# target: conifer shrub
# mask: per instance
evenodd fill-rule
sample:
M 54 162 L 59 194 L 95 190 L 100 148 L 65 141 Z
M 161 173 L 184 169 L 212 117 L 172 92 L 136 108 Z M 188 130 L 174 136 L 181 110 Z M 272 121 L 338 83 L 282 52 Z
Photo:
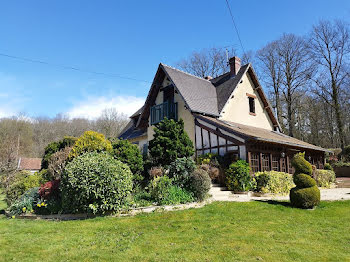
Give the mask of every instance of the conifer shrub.
M 62 175 L 60 187 L 61 193 L 63 210 L 70 213 L 87 212 L 100 213 L 104 213 L 108 211 L 118 211 L 128 206 L 131 195 L 132 187 L 132 174 L 129 167 L 120 161 L 115 159 L 108 153 L 89 152 L 76 157 L 67 164 Z
M 128 165 L 134 177 L 133 179 L 135 184 L 136 183 L 140 183 L 143 179 L 142 173 L 143 171 L 143 157 L 137 145 L 131 143 L 127 140 L 113 140 L 112 143 L 112 156 L 116 159 Z
M 211 186 L 211 180 L 208 173 L 204 170 L 200 168 L 196 168 L 192 173 L 190 177 L 190 190 L 194 195 L 195 198 L 200 201 L 203 201 L 206 197 L 207 196 Z
M 111 152 L 112 150 L 112 146 L 110 141 L 106 139 L 104 135 L 100 133 L 93 131 L 86 131 L 82 136 L 78 138 L 76 142 L 74 144 L 71 151 L 70 150 L 69 157 L 68 157 L 70 160 L 78 156 L 88 152 L 94 152 L 92 151 L 101 152 Z
M 293 180 L 296 186 L 290 190 L 290 199 L 292 206 L 302 208 L 312 208 L 316 206 L 320 203 L 320 192 L 316 184 L 316 181 L 311 177 L 312 173 L 312 168 L 311 164 L 306 161 L 303 153 L 298 153 L 293 157 L 292 164 L 295 169 L 295 172 L 293 176 Z
M 188 157 L 192 157 L 194 153 L 194 149 L 193 144 L 191 140 L 187 134 L 184 129 L 184 123 L 182 119 L 178 121 L 171 119 L 166 118 L 154 126 L 154 137 L 149 143 L 149 153 L 154 166 L 168 166 L 178 158 Z

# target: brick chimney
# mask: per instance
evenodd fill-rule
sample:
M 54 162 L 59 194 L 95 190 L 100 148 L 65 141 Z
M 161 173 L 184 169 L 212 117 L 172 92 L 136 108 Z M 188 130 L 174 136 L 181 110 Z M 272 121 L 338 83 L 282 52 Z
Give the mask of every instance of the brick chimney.
M 230 70 L 231 76 L 233 76 L 237 75 L 238 71 L 239 71 L 241 66 L 241 62 L 240 58 L 239 58 L 235 56 L 229 59 Z

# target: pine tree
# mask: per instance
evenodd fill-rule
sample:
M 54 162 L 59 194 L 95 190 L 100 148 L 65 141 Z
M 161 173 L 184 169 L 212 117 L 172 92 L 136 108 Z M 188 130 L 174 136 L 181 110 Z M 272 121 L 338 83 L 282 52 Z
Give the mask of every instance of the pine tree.
M 170 120 L 166 118 L 164 120 L 157 124 L 154 130 L 155 134 L 153 139 L 149 143 L 149 152 L 154 166 L 164 166 L 168 165 L 174 161 L 178 158 L 187 157 L 193 156 L 194 152 L 194 148 L 192 142 L 187 134 L 184 129 L 184 123 L 182 119 L 178 121 Z

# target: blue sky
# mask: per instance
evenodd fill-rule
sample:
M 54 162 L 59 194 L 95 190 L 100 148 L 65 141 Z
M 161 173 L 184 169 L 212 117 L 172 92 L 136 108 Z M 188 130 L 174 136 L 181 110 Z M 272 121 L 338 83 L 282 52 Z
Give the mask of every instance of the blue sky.
M 45 61 L 53 64 L 66 65 L 88 70 L 120 75 L 143 80 L 151 81 L 160 62 L 172 65 L 189 55 L 193 51 L 212 47 L 233 46 L 240 52 L 240 47 L 224 0 L 199 1 L 135 1 L 70 1 L 66 0 L 54 1 L 20 1 L 0 1 L 0 53 Z M 0 56 L 0 117 L 26 112 L 30 116 L 47 116 L 52 117 L 59 113 L 67 114 L 72 117 L 81 116 L 95 118 L 105 107 L 114 107 L 123 113 L 130 114 L 143 104 L 149 88 L 149 83 L 62 69 L 52 66 L 31 63 Z M 314 23 L 321 19 L 343 19 L 350 23 L 350 1 L 328 1 L 324 0 L 296 1 L 259 0 L 243 1 L 229 0 L 245 50 L 257 50 L 268 42 L 277 38 L 283 33 L 306 34 Z

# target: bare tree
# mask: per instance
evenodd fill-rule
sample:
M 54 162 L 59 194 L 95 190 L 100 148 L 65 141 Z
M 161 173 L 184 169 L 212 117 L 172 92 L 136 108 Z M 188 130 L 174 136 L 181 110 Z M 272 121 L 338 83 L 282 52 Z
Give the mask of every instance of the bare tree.
M 345 138 L 343 110 L 341 104 L 341 99 L 342 89 L 350 87 L 344 84 L 349 77 L 348 67 L 350 51 L 350 42 L 349 27 L 342 21 L 337 20 L 332 22 L 328 21 L 321 21 L 312 28 L 308 41 L 308 49 L 311 59 L 317 63 L 318 67 L 318 74 L 314 81 L 315 85 L 314 92 L 334 109 L 339 140 L 341 148 L 344 148 L 346 138 Z
M 198 52 L 194 52 L 186 59 L 184 59 L 177 63 L 177 67 L 187 72 L 197 76 L 203 78 L 207 76 L 211 76 L 214 77 L 222 74 L 228 71 L 227 56 L 227 52 L 225 48 L 218 48 L 214 47 L 209 49 L 204 49 Z M 233 56 L 236 50 L 232 49 L 228 51 L 228 56 Z
M 128 119 L 126 115 L 118 113 L 115 108 L 108 108 L 103 111 L 101 115 L 96 121 L 96 130 L 102 133 L 107 137 L 110 138 L 114 138 L 118 136 L 123 129 L 127 124 L 128 123 Z

